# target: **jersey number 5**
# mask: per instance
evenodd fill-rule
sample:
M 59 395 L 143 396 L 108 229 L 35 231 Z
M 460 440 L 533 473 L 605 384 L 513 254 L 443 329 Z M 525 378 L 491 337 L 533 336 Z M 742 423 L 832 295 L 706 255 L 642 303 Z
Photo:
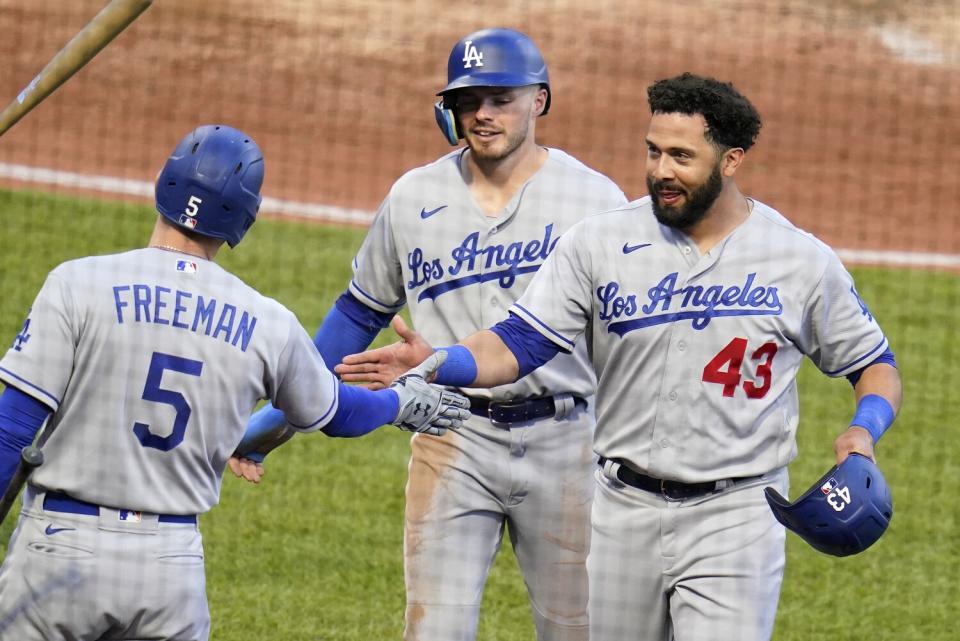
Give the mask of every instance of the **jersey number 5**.
M 192 412 L 191 408 L 184 396 L 178 392 L 161 388 L 160 385 L 165 369 L 193 376 L 200 376 L 203 362 L 156 352 L 154 352 L 150 364 L 142 398 L 149 401 L 171 405 L 176 411 L 173 427 L 168 436 L 158 436 L 151 431 L 149 425 L 139 422 L 134 423 L 133 431 L 142 445 L 164 451 L 168 451 L 180 444 L 183 440 L 187 424 Z
M 747 350 L 747 342 L 745 338 L 737 337 L 732 340 L 704 367 L 702 381 L 723 385 L 723 396 L 732 398 L 741 381 L 741 366 Z M 750 358 L 758 363 L 756 369 L 757 382 L 749 380 L 743 382 L 742 386 L 748 398 L 753 399 L 763 398 L 771 388 L 772 363 L 778 348 L 774 342 L 768 342 L 753 351 Z

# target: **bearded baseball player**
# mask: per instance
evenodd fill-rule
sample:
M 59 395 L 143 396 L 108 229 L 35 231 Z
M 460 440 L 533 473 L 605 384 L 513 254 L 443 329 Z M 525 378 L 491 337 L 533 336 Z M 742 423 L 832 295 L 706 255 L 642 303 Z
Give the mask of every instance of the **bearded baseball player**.
M 765 501 L 764 486 L 786 493 L 788 464 L 795 456 L 798 419 L 797 371 L 805 355 L 826 375 L 850 379 L 858 405 L 850 427 L 833 441 L 838 464 L 854 453 L 873 459 L 875 442 L 892 423 L 901 401 L 901 384 L 887 340 L 835 253 L 768 206 L 741 193 L 734 178 L 762 125 L 756 109 L 730 84 L 685 73 L 656 83 L 647 90 L 652 116 L 646 135 L 648 196 L 608 212 L 590 216 L 567 232 L 502 323 L 473 335 L 454 348 L 436 380 L 450 385 L 497 386 L 530 374 L 553 357 L 588 343 L 598 382 L 595 451 L 600 455 L 589 558 L 591 641 L 765 639 L 771 636 L 783 573 L 785 533 Z M 412 333 L 403 343 L 348 358 L 337 370 L 344 379 L 390 381 L 400 363 L 415 363 L 432 352 L 424 339 Z M 836 496 L 832 508 L 839 511 L 857 497 Z
M 401 177 L 389 191 L 355 260 L 353 280 L 321 326 L 315 340 L 329 362 L 364 349 L 401 308 L 408 305 L 414 326 L 433 343 L 450 344 L 503 319 L 564 233 L 587 214 L 626 203 L 626 198 L 613 182 L 562 151 L 537 145 L 535 137 L 536 120 L 551 107 L 550 83 L 543 56 L 528 36 L 510 29 L 484 29 L 462 38 L 449 55 L 447 85 L 439 92 L 436 119 L 449 143 L 465 140 L 466 145 Z M 588 634 L 586 561 L 592 488 L 595 377 L 583 343 L 520 381 L 470 393 L 472 417 L 460 431 L 439 437 L 419 435 L 412 439 L 405 512 L 406 640 L 465 641 L 475 639 L 483 588 L 506 528 L 527 586 L 538 639 L 542 641 L 585 640 Z M 275 411 L 256 415 L 251 431 L 272 430 L 283 417 Z M 393 324 L 402 337 L 410 332 L 398 317 Z
M 0 363 L 0 378 L 7 386 L 0 399 L 0 488 L 8 487 L 21 447 L 29 446 L 45 419 L 45 462 L 33 472 L 23 500 L 23 510 L 0 571 L 0 638 L 21 641 L 60 639 L 207 639 L 210 625 L 205 589 L 203 550 L 196 516 L 215 506 L 226 461 L 241 439 L 250 413 L 260 398 L 270 398 L 298 430 L 343 435 L 391 422 L 405 429 L 441 433 L 469 416 L 465 400 L 422 381 L 443 357 L 404 377 L 389 390 L 374 392 L 341 384 L 330 372 L 295 316 L 276 301 L 266 298 L 212 262 L 223 242 L 235 247 L 256 218 L 265 163 L 257 144 L 242 132 L 223 125 L 201 126 L 179 142 L 157 179 L 156 202 L 159 215 L 148 247 L 119 254 L 78 259 L 57 266 L 48 276 L 14 342 Z

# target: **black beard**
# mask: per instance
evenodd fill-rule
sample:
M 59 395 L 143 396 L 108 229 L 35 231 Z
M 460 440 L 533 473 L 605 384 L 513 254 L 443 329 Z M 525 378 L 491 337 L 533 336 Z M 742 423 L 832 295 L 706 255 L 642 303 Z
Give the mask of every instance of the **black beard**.
M 679 208 L 661 206 L 658 197 L 659 190 L 668 184 L 661 181 L 656 181 L 647 175 L 647 186 L 650 194 L 654 214 L 660 224 L 681 230 L 688 229 L 701 221 L 720 194 L 723 186 L 719 163 L 714 169 L 707 181 L 698 187 L 688 195 L 686 204 Z

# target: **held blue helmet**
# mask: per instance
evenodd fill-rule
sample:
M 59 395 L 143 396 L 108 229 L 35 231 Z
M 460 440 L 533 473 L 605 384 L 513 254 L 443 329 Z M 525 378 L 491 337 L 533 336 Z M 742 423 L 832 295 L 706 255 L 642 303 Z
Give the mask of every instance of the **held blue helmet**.
M 862 552 L 876 542 L 888 527 L 893 513 L 892 497 L 889 487 L 876 464 L 866 457 L 854 453 L 838 466 L 832 468 L 802 496 L 792 504 L 771 487 L 765 489 L 766 498 L 777 520 L 786 527 L 796 533 L 818 551 L 835 556 L 845 556 Z
M 225 125 L 205 125 L 197 128 L 181 140 L 171 154 L 157 178 L 155 195 L 157 211 L 174 224 L 199 234 L 224 240 L 232 247 L 236 246 L 253 223 L 261 202 L 260 192 L 264 175 L 263 155 L 255 142 L 243 132 Z
M 519 87 L 531 85 L 543 85 L 547 91 L 547 100 L 541 115 L 545 115 L 549 109 L 551 99 L 547 66 L 540 51 L 528 36 L 516 30 L 504 28 L 491 28 L 475 32 L 461 39 L 454 47 L 448 60 L 447 75 L 448 83 L 437 95 L 442 98 L 435 106 L 435 114 L 438 124 L 451 145 L 456 145 L 462 136 L 458 129 L 455 111 L 456 106 L 450 92 L 467 87 Z

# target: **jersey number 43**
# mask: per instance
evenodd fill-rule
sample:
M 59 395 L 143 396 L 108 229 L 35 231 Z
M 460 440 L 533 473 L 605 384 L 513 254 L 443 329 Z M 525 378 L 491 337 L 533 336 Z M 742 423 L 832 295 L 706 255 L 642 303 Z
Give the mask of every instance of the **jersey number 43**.
M 733 397 L 742 380 L 741 368 L 748 349 L 748 342 L 746 338 L 737 337 L 732 340 L 709 361 L 704 368 L 702 378 L 704 382 L 719 384 L 723 386 L 723 397 Z M 749 399 L 762 399 L 771 388 L 772 364 L 778 348 L 774 342 L 766 342 L 751 353 L 750 360 L 757 361 L 756 372 L 756 380 L 744 380 L 741 386 Z

